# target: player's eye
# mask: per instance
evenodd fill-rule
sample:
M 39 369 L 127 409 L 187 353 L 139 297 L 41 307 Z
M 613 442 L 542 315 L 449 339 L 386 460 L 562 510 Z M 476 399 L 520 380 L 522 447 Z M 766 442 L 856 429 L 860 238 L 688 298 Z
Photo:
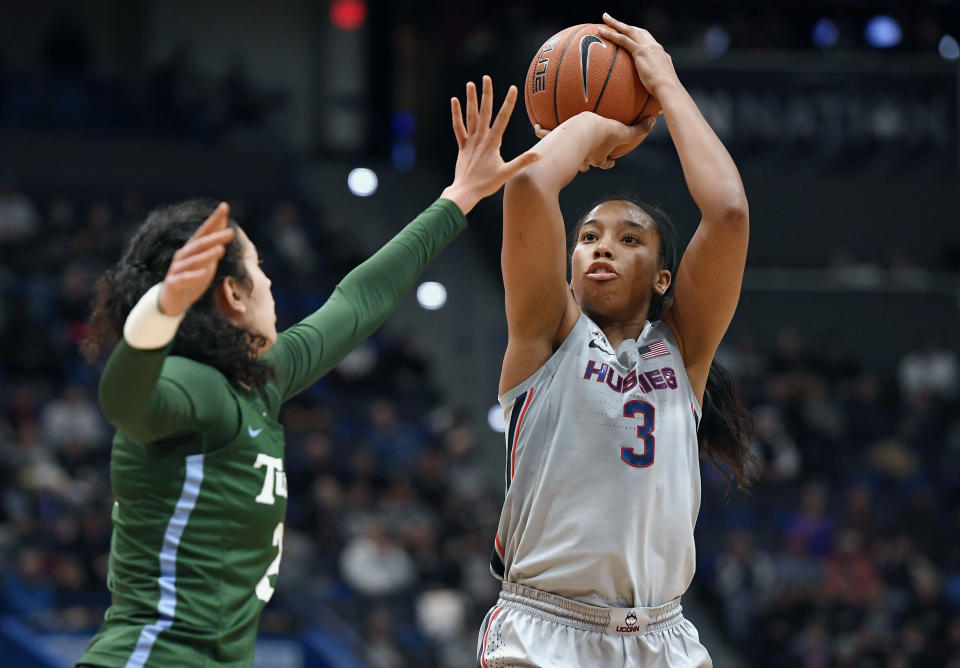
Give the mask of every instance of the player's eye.
M 582 239 L 585 241 L 594 241 L 598 238 L 596 234 L 592 232 L 586 232 L 585 234 L 584 232 Z
M 636 243 L 638 241 L 637 237 L 630 235 L 628 235 L 623 238 L 623 242 L 630 244 Z

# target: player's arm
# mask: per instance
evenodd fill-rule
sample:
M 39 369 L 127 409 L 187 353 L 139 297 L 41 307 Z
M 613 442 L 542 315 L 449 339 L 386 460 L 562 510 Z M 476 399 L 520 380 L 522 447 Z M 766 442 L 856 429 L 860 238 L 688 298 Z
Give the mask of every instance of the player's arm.
M 674 300 L 664 318 L 675 332 L 680 343 L 688 376 L 699 396 L 703 393 L 714 353 L 734 314 L 739 297 L 745 263 L 749 232 L 748 204 L 739 173 L 731 157 L 677 77 L 670 57 L 647 31 L 621 23 L 605 15 L 604 19 L 609 27 L 602 28 L 599 33 L 632 53 L 641 81 L 660 103 L 680 160 L 687 186 L 701 213 L 701 221 L 683 256 L 674 279 Z
M 232 430 L 228 414 L 222 419 L 206 420 L 210 416 L 217 418 L 219 411 L 204 408 L 218 405 L 225 399 L 222 384 L 212 383 L 214 390 L 196 379 L 186 382 L 163 374 L 164 364 L 179 326 L 189 307 L 206 292 L 212 282 L 218 262 L 234 233 L 227 225 L 229 208 L 222 203 L 198 229 L 187 243 L 175 253 L 164 280 L 147 291 L 131 311 L 126 320 L 122 339 L 111 354 L 101 378 L 98 399 L 104 415 L 111 424 L 136 442 L 148 443 L 191 429 L 208 430 L 214 423 L 226 431 Z M 194 396 L 201 397 L 199 404 L 193 400 Z M 219 438 L 226 434 L 215 434 Z
M 567 120 L 550 133 L 538 132 L 543 138 L 534 148 L 541 156 L 540 161 L 521 171 L 507 183 L 504 196 L 503 240 L 501 261 L 505 292 L 505 303 L 509 337 L 500 379 L 500 394 L 504 393 L 530 376 L 550 357 L 576 323 L 580 312 L 566 282 L 567 255 L 564 223 L 559 203 L 559 193 L 578 173 L 592 166 L 607 168 L 613 165 L 613 156 L 621 155 L 641 142 L 653 124 L 630 126 L 589 113 L 582 113 Z
M 493 90 L 490 76 L 483 77 L 483 93 L 479 101 L 474 83 L 467 84 L 465 120 L 458 98 L 451 99 L 453 127 L 459 150 L 453 183 L 442 192 L 441 198 L 408 225 L 375 254 L 348 274 L 338 285 L 330 299 L 316 312 L 280 335 L 276 344 L 265 356 L 277 369 L 282 399 L 288 398 L 318 380 L 363 340 L 376 330 L 427 266 L 466 226 L 465 216 L 479 200 L 495 192 L 516 172 L 537 160 L 537 154 L 530 150 L 506 164 L 500 156 L 501 139 L 516 101 L 517 91 L 512 85 L 497 116 L 493 119 Z
M 361 342 L 378 328 L 424 269 L 467 225 L 464 214 L 453 201 L 441 198 L 424 211 L 372 256 L 354 269 L 337 285 L 329 299 L 316 311 L 280 334 L 274 346 L 263 357 L 274 366 L 282 400 L 286 400 L 311 385 L 327 373 Z
M 98 398 L 104 416 L 116 429 L 137 443 L 147 444 L 190 432 L 203 433 L 206 443 L 223 443 L 230 439 L 239 426 L 239 418 L 235 410 L 229 410 L 230 398 L 214 370 L 197 365 L 190 374 L 172 373 L 163 367 L 173 343 L 158 349 L 138 349 L 125 339 L 118 343 L 109 358 L 100 382 Z

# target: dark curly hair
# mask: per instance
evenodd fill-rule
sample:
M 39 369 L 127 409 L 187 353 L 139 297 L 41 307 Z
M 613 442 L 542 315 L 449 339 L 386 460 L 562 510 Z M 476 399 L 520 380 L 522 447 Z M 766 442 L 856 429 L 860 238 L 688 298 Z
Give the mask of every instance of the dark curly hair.
M 752 419 L 739 394 L 733 375 L 715 360 L 711 363 L 703 398 L 702 415 L 698 430 L 698 443 L 701 456 L 707 456 L 732 485 L 735 476 L 739 489 L 748 489 L 758 458 L 749 448 L 753 429 Z M 570 247 L 572 251 L 588 213 L 601 204 L 612 201 L 626 201 L 638 207 L 655 223 L 660 243 L 659 260 L 661 269 L 667 269 L 674 277 L 679 260 L 677 234 L 670 218 L 665 212 L 630 195 L 620 195 L 601 199 L 593 203 L 579 219 L 574 229 Z M 658 320 L 673 298 L 673 281 L 663 295 L 653 292 L 646 320 Z
M 125 320 L 134 306 L 149 288 L 164 279 L 174 253 L 186 243 L 198 228 L 213 212 L 219 202 L 207 199 L 193 199 L 153 210 L 133 237 L 120 262 L 101 277 L 96 284 L 88 338 L 84 345 L 84 356 L 93 361 L 121 337 Z M 243 265 L 243 251 L 239 237 L 235 235 L 218 264 L 216 274 L 209 289 L 187 312 L 177 331 L 171 354 L 178 355 L 212 366 L 223 374 L 231 384 L 260 388 L 272 375 L 273 367 L 258 358 L 256 352 L 265 342 L 264 337 L 236 326 L 227 321 L 218 309 L 215 298 L 216 289 L 228 275 L 249 287 L 250 279 Z M 231 219 L 228 224 L 239 231 L 237 223 Z

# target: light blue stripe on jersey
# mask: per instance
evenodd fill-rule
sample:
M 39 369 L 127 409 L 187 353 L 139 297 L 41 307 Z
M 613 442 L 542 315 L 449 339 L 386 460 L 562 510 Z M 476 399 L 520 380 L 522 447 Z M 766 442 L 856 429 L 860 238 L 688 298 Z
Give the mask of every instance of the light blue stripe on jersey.
M 156 623 L 145 626 L 142 630 L 133 653 L 127 663 L 125 668 L 142 668 L 148 659 L 159 633 L 172 626 L 176 603 L 176 561 L 179 544 L 190 515 L 196 504 L 203 478 L 203 455 L 199 454 L 186 457 L 186 474 L 181 494 L 165 532 L 159 558 L 160 576 L 158 580 L 161 596 L 157 607 L 160 617 Z

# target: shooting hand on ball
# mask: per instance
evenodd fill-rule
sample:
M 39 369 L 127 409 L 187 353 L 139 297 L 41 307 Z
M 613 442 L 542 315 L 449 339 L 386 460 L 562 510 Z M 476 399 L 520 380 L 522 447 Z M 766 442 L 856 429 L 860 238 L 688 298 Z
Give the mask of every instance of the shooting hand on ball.
M 680 83 L 671 57 L 647 30 L 623 23 L 604 13 L 603 20 L 608 25 L 598 28 L 599 35 L 626 50 L 631 55 L 639 77 L 643 85 L 654 97 L 659 99 L 663 88 Z
M 615 164 L 615 160 L 631 151 L 644 141 L 652 130 L 656 122 L 656 117 L 647 117 L 634 125 L 627 125 L 615 120 L 602 117 L 590 112 L 584 112 L 573 118 L 589 118 L 591 123 L 598 129 L 597 142 L 581 165 L 578 171 L 587 172 L 591 166 L 603 169 L 611 169 Z M 545 129 L 538 124 L 534 124 L 534 131 L 538 138 L 543 139 L 553 132 Z

